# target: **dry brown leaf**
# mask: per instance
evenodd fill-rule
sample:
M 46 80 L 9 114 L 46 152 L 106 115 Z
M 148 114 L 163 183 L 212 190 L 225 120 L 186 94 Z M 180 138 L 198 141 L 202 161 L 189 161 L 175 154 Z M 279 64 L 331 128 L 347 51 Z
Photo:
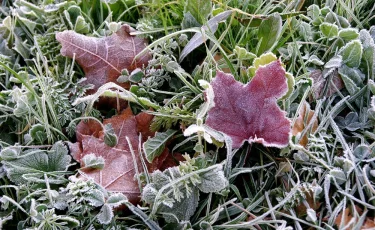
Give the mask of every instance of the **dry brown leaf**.
M 70 154 L 75 161 L 80 161 L 82 152 L 82 147 L 81 142 L 71 143 L 72 142 L 67 142 L 70 153 Z
M 110 111 L 111 109 L 115 109 L 119 112 L 125 109 L 128 105 L 128 101 L 125 100 L 120 98 L 108 97 L 101 96 L 99 100 L 100 101 L 95 102 L 95 108 L 96 108 L 101 111 Z M 93 91 L 91 90 L 87 93 L 91 93 Z M 118 84 L 117 81 L 116 83 Z M 123 84 L 122 86 L 124 86 Z
M 150 56 L 149 54 L 143 55 L 140 59 L 134 60 L 135 56 L 146 47 L 146 40 L 132 36 L 129 34 L 135 30 L 128 25 L 123 25 L 118 31 L 110 36 L 102 38 L 89 37 L 84 35 L 79 34 L 71 30 L 60 32 L 56 34 L 56 39 L 62 44 L 61 54 L 75 59 L 84 71 L 87 79 L 87 83 L 94 84 L 94 91 L 107 82 L 114 82 L 124 87 L 128 87 L 128 84 L 119 84 L 116 79 L 120 76 L 123 69 L 127 69 L 131 71 L 138 67 L 142 67 L 142 65 L 147 65 Z
M 218 63 L 224 61 L 224 60 L 223 56 L 219 53 L 216 53 L 214 57 L 214 60 Z M 231 73 L 230 69 L 228 68 L 222 68 L 221 70 L 225 73 Z
M 99 184 L 109 191 L 114 192 L 120 192 L 127 196 L 130 202 L 137 202 L 140 194 L 138 183 L 134 178 L 136 172 L 134 167 L 136 162 L 139 169 L 142 169 L 139 158 L 133 159 L 129 149 L 125 149 L 113 148 L 106 145 L 103 140 L 90 136 L 84 136 L 82 143 L 82 147 L 83 151 L 80 157 L 82 157 L 88 154 L 93 154 L 98 157 L 99 155 L 105 159 L 105 165 L 102 170 L 92 169 L 81 169 L 80 174 L 87 179 L 92 178 L 95 182 Z
M 366 218 L 365 223 L 362 225 L 361 230 L 374 230 L 375 228 L 375 218 Z
M 336 218 L 334 223 L 335 223 L 336 226 L 340 228 L 340 227 L 347 226 L 347 229 L 352 229 L 357 222 L 358 222 L 358 218 L 353 216 L 350 208 L 346 208 L 344 211 L 339 213 Z M 363 230 L 374 230 L 375 228 L 375 219 L 367 217 L 360 229 Z M 362 209 L 357 206 L 355 206 L 356 209 L 360 216 L 361 214 L 362 216 Z M 352 220 L 352 222 L 349 226 L 349 224 Z M 340 224 L 343 223 L 342 225 Z
M 152 121 L 154 117 L 153 115 L 143 112 L 144 113 L 139 113 L 139 114 L 135 116 L 135 118 L 137 122 L 137 131 L 142 134 L 142 141 L 147 141 L 148 137 L 156 135 L 155 134 L 155 132 L 150 130 L 150 126 Z
M 102 125 L 95 120 L 91 119 L 88 120 L 84 121 L 82 121 L 77 125 L 76 130 L 76 136 L 77 142 L 82 142 L 82 139 L 84 135 L 86 135 L 93 136 L 98 138 L 100 134 L 100 132 L 102 132 Z
M 168 156 L 164 159 L 163 163 L 159 168 L 160 171 L 163 171 L 168 168 L 173 167 L 179 164 L 176 163 L 179 162 L 184 161 L 186 160 L 181 153 L 175 153 L 172 155 L 173 154 L 168 154 Z
M 325 95 L 324 93 L 324 89 L 326 86 L 327 82 L 327 78 L 324 78 L 321 70 L 315 70 L 311 72 L 310 77 L 314 80 L 312 89 L 314 94 L 315 99 L 319 99 L 324 96 L 328 97 L 332 95 L 337 91 L 336 88 L 339 90 L 343 88 L 344 88 L 344 84 L 342 80 L 337 71 L 335 71 L 327 89 Z
M 294 124 L 292 130 L 292 135 L 295 136 L 299 133 L 303 132 L 303 131 L 308 125 L 313 117 L 315 111 L 310 109 L 310 105 L 306 102 L 304 102 L 299 111 L 299 115 Z M 310 130 L 306 132 L 304 136 L 300 139 L 299 144 L 300 144 L 305 147 L 307 146 L 308 142 L 308 135 L 313 132 L 315 132 L 318 126 L 318 121 L 319 120 L 315 119 L 312 126 Z
M 104 143 L 104 135 L 103 131 L 95 121 L 91 122 L 86 122 L 82 121 L 77 127 L 76 134 L 81 141 L 74 144 L 69 144 L 72 156 L 84 167 L 82 158 L 86 155 L 93 154 L 98 157 L 103 157 L 105 160 L 105 167 L 101 170 L 98 169 L 84 168 L 80 170 L 80 175 L 88 179 L 92 178 L 95 182 L 99 184 L 109 191 L 114 192 L 121 192 L 128 197 L 129 201 L 135 203 L 139 201 L 140 197 L 139 185 L 135 178 L 136 172 L 135 165 L 138 169 L 138 172 L 142 172 L 143 168 L 141 163 L 140 154 L 138 151 L 139 141 L 139 132 L 146 134 L 154 134 L 150 131 L 146 130 L 150 125 L 152 119 L 151 115 L 141 113 L 140 115 L 134 116 L 129 108 L 118 115 L 103 121 L 104 124 L 111 124 L 118 138 L 118 144 L 114 147 L 110 147 Z M 165 168 L 164 161 L 169 155 L 167 147 L 161 155 L 150 164 L 146 162 L 149 172 L 155 171 L 156 169 Z M 132 149 L 134 154 L 130 150 Z
M 109 124 L 111 124 L 118 138 L 118 142 L 115 148 L 125 149 L 129 149 L 128 141 L 126 140 L 126 136 L 129 139 L 133 149 L 138 149 L 139 140 L 137 129 L 137 122 L 130 108 L 129 107 L 125 110 L 120 114 L 115 116 L 114 116 L 109 119 L 105 119 L 103 122 L 104 125 Z M 104 134 L 102 131 L 100 136 L 103 140 Z
M 313 193 L 308 191 L 305 191 L 304 193 L 306 198 L 307 199 L 305 199 L 311 209 L 315 210 L 315 211 L 319 209 L 321 205 L 321 203 L 315 200 L 314 201 Z M 295 211 L 296 209 L 296 214 L 300 217 L 306 215 L 307 211 L 307 207 L 301 202 L 300 204 L 296 206 Z
M 353 217 L 350 212 L 350 208 L 346 208 L 344 211 L 339 213 L 336 218 L 334 223 L 335 223 L 336 226 L 340 227 L 342 222 L 343 224 L 343 226 L 347 226 L 352 219 Z M 352 225 L 350 228 L 353 227 Z

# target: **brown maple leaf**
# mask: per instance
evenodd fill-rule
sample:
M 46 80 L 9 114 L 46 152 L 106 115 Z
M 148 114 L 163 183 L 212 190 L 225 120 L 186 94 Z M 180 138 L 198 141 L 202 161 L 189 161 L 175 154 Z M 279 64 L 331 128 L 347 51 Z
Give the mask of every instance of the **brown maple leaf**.
M 295 122 L 292 129 L 292 135 L 295 136 L 299 133 L 303 132 L 306 126 L 308 126 L 312 119 L 315 111 L 310 109 L 310 105 L 306 102 L 304 102 L 302 106 L 298 112 L 299 113 L 298 117 Z M 315 119 L 312 125 L 310 130 L 306 132 L 305 133 L 302 138 L 300 138 L 299 144 L 300 144 L 305 147 L 307 146 L 308 142 L 308 135 L 312 132 L 316 131 L 318 127 L 318 121 L 319 120 Z
M 88 179 L 92 179 L 109 191 L 114 192 L 120 192 L 127 196 L 130 202 L 137 203 L 140 198 L 140 194 L 138 182 L 135 178 L 135 174 L 143 172 L 143 168 L 140 157 L 140 152 L 138 151 L 139 141 L 139 133 L 142 134 L 141 142 L 145 141 L 150 136 L 155 134 L 149 130 L 151 121 L 153 116 L 149 114 L 143 113 L 134 116 L 130 108 L 117 115 L 103 121 L 104 125 L 111 124 L 118 139 L 116 146 L 112 147 L 105 144 L 104 139 L 104 133 L 100 124 L 93 120 L 87 122 L 82 121 L 77 125 L 76 134 L 78 142 L 73 144 L 69 144 L 71 154 L 76 161 L 80 162 L 82 168 L 79 171 L 81 177 Z M 151 163 L 146 162 L 147 169 L 150 172 L 170 166 L 176 166 L 171 163 L 168 148 L 165 148 L 162 154 Z M 83 156 L 93 154 L 98 157 L 105 158 L 105 164 L 103 169 L 98 169 L 84 168 Z M 168 159 L 165 163 L 165 159 Z
M 108 82 L 114 82 L 124 87 L 128 87 L 128 84 L 121 84 L 117 82 L 117 78 L 120 76 L 123 69 L 127 69 L 131 71 L 138 67 L 142 67 L 142 65 L 147 65 L 150 56 L 149 54 L 143 55 L 140 59 L 134 60 L 135 56 L 146 47 L 146 40 L 131 35 L 129 34 L 135 30 L 128 25 L 123 25 L 118 31 L 110 36 L 102 38 L 89 37 L 84 35 L 79 34 L 71 30 L 56 33 L 56 39 L 62 44 L 61 54 L 75 59 L 84 71 L 87 82 L 94 85 L 94 90 L 98 89 L 99 87 Z
M 125 194 L 130 201 L 136 202 L 140 194 L 138 184 L 134 177 L 136 173 L 135 168 L 135 164 L 140 168 L 142 168 L 138 157 L 133 159 L 129 149 L 120 149 L 107 146 L 102 139 L 99 139 L 92 136 L 84 136 L 82 143 L 83 152 L 81 154 L 82 157 L 88 154 L 93 154 L 98 157 L 99 155 L 105 159 L 105 167 L 101 170 L 88 168 L 80 170 L 81 175 L 86 178 L 92 178 L 95 182 L 99 184 L 109 191 L 114 192 L 120 192 Z

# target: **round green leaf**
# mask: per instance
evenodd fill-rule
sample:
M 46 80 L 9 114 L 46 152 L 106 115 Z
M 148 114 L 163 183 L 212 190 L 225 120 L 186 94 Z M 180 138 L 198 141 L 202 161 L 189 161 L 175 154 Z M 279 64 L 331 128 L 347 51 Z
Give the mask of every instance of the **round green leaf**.
M 358 38 L 359 36 L 358 30 L 353 28 L 345 28 L 347 29 L 343 29 L 339 31 L 338 36 L 344 40 L 347 41 L 353 40 Z
M 336 37 L 338 34 L 338 26 L 337 26 L 333 24 L 324 22 L 320 26 L 320 30 L 325 37 L 330 38 Z

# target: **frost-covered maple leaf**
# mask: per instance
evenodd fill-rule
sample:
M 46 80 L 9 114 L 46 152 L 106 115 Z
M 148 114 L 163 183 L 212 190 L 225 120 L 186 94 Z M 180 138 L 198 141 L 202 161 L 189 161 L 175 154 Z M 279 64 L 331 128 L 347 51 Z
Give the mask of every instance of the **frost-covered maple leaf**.
M 277 104 L 277 99 L 282 97 L 288 91 L 287 80 L 285 76 L 286 73 L 279 60 L 278 60 L 258 69 L 254 77 L 251 82 L 245 85 L 235 80 L 233 76 L 219 71 L 215 79 L 211 82 L 214 92 L 214 99 L 215 105 L 208 113 L 206 124 L 210 127 L 226 134 L 232 138 L 234 148 L 240 148 L 245 141 L 261 143 L 266 146 L 275 147 L 284 147 L 289 143 L 290 129 L 290 120 L 286 117 L 286 113 L 279 108 Z
M 105 142 L 104 132 L 101 125 L 93 120 L 86 122 L 82 121 L 77 127 L 76 134 L 78 142 L 69 144 L 70 152 L 74 159 L 80 163 L 82 168 L 79 171 L 81 177 L 88 179 L 92 179 L 109 191 L 114 192 L 120 192 L 127 196 L 128 200 L 134 203 L 138 202 L 140 198 L 139 184 L 135 179 L 135 175 L 143 171 L 143 168 L 140 157 L 141 153 L 138 152 L 139 140 L 139 134 L 152 136 L 153 132 L 149 131 L 149 127 L 153 116 L 145 113 L 141 113 L 135 116 L 129 107 L 120 114 L 104 120 L 104 125 L 111 124 L 118 139 L 117 144 L 112 147 L 108 146 Z M 169 150 L 165 148 L 161 155 L 154 159 L 152 163 L 146 163 L 149 173 L 161 168 L 165 168 L 164 161 L 167 157 L 168 160 Z M 104 158 L 105 163 L 103 169 L 85 167 L 84 161 L 84 157 L 92 154 L 96 157 Z M 166 165 L 172 165 L 168 161 Z
M 70 30 L 57 33 L 55 38 L 62 44 L 61 54 L 75 59 L 83 69 L 88 83 L 93 84 L 95 89 L 108 82 L 117 82 L 117 78 L 121 75 L 121 71 L 126 68 L 130 71 L 147 64 L 150 58 L 150 54 L 143 55 L 140 59 L 134 60 L 135 56 L 146 47 L 146 40 L 130 35 L 130 32 L 135 30 L 128 25 L 123 25 L 118 31 L 110 36 L 102 38 L 89 37 Z M 121 85 L 126 87 L 126 84 Z

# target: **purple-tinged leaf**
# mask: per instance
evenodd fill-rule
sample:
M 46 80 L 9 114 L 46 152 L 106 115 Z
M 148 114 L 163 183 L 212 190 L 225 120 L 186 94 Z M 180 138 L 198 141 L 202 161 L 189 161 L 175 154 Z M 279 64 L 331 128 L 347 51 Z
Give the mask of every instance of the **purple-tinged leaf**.
M 230 136 L 233 142 L 233 148 L 240 148 L 245 141 L 261 143 L 266 146 L 282 148 L 288 144 L 291 129 L 290 126 L 290 120 L 286 117 L 286 113 L 279 108 L 277 104 L 277 99 L 282 97 L 288 90 L 286 74 L 284 69 L 279 61 L 275 61 L 265 66 L 259 68 L 251 82 L 245 85 L 235 80 L 231 74 L 226 74 L 222 72 L 218 72 L 215 79 L 211 82 L 215 96 L 214 100 L 215 105 L 208 113 L 206 125 Z
M 179 62 L 180 62 L 190 53 L 195 49 L 204 43 L 207 39 L 208 38 L 204 37 L 202 33 L 196 33 L 191 39 L 186 46 L 185 46 L 180 55 Z M 215 33 L 218 28 L 218 24 L 222 21 L 226 19 L 233 13 L 230 9 L 229 11 L 225 11 L 219 14 L 212 18 L 207 22 L 207 26 L 203 26 L 201 30 L 208 30 L 212 33 Z

